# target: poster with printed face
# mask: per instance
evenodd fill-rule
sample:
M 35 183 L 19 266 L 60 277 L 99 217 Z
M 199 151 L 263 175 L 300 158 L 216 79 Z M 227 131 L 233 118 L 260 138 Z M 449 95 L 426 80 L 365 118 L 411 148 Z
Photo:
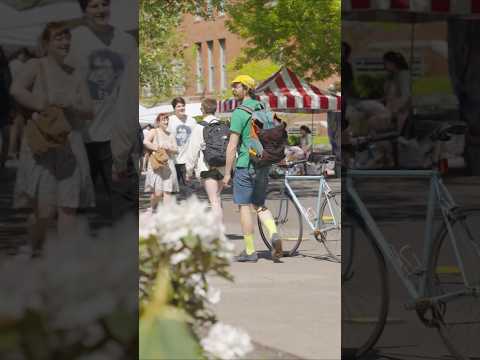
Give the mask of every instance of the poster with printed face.
M 176 130 L 176 138 L 177 146 L 180 147 L 184 147 L 187 143 L 190 137 L 192 131 L 190 127 L 185 125 L 179 125 Z
M 89 91 L 93 100 L 101 102 L 108 99 L 113 100 L 118 96 L 121 76 L 125 67 L 124 61 L 119 54 L 108 49 L 101 49 L 92 52 L 89 56 L 88 74 L 87 79 Z

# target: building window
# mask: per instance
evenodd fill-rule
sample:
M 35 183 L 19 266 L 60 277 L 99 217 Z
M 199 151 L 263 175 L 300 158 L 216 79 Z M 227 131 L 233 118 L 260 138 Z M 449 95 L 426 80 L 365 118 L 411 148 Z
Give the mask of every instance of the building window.
M 219 8 L 218 13 L 219 16 L 224 16 L 225 14 L 225 0 L 220 0 L 218 10 Z
M 203 91 L 203 74 L 202 53 L 202 48 L 201 43 L 197 43 L 195 44 L 196 50 L 196 85 L 197 93 L 202 93 Z
M 209 70 L 208 77 L 208 91 L 213 93 L 214 89 L 214 73 L 215 69 L 213 61 L 213 41 L 207 41 L 207 47 L 208 55 L 207 53 L 208 59 L 208 66 Z
M 207 0 L 206 11 L 207 9 L 207 14 L 208 16 L 212 16 L 213 14 L 213 7 L 212 2 L 211 0 Z
M 226 44 L 225 39 L 219 39 L 219 46 L 220 52 L 219 50 L 220 58 L 220 62 L 219 60 L 220 68 L 220 88 L 222 91 L 226 89 L 227 76 L 226 65 Z
M 195 5 L 194 17 L 194 21 L 197 22 L 199 22 L 203 20 L 202 16 L 200 15 L 201 13 L 201 9 L 199 4 L 197 2 Z

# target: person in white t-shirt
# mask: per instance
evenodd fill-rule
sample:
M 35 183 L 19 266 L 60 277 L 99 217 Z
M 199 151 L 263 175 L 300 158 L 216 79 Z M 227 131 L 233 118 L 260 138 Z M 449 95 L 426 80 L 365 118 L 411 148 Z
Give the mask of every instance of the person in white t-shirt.
M 80 71 L 88 86 L 89 91 L 94 104 L 94 117 L 83 133 L 89 160 L 93 182 L 101 175 L 107 194 L 112 196 L 112 174 L 121 174 L 126 173 L 128 163 L 133 149 L 137 141 L 137 116 L 138 88 L 136 80 L 138 55 L 136 41 L 131 35 L 110 25 L 110 0 L 79 0 L 79 4 L 84 15 L 84 24 L 72 29 L 72 41 L 70 54 L 67 61 Z
M 175 165 L 179 184 L 184 187 L 187 185 L 186 180 L 186 169 L 185 165 L 187 161 L 186 156 L 189 143 L 194 127 L 198 126 L 196 120 L 189 116 L 185 112 L 186 102 L 182 97 L 178 97 L 172 100 L 172 106 L 174 109 L 175 113 L 170 116 L 168 130 L 175 137 L 178 151 L 175 158 Z
M 10 127 L 10 140 L 8 154 L 8 158 L 17 158 L 18 160 L 20 149 L 20 145 L 26 120 L 22 108 L 18 104 L 14 104 L 13 117 L 12 125 Z M 12 57 L 9 63 L 9 66 L 13 82 L 20 75 L 24 69 L 25 64 L 31 57 L 29 51 L 25 48 L 20 48 Z
M 200 124 L 194 128 L 187 150 L 186 159 L 187 183 L 191 180 L 194 171 L 197 178 L 201 179 L 210 202 L 213 212 L 218 218 L 220 222 L 223 222 L 223 215 L 221 199 L 221 192 L 223 188 L 224 167 L 212 167 L 208 165 L 204 158 L 203 150 L 205 150 L 204 127 L 208 124 L 220 121 L 214 116 L 217 104 L 216 100 L 207 98 L 202 101 L 201 106 L 202 112 L 205 116 Z

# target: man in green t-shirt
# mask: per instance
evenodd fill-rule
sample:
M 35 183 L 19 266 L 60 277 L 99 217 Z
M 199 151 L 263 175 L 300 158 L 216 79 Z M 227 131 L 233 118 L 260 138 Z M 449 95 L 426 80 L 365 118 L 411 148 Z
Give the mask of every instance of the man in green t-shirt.
M 232 115 L 230 128 L 231 134 L 227 149 L 225 173 L 223 180 L 224 186 L 228 186 L 231 179 L 231 173 L 234 168 L 233 189 L 233 199 L 235 204 L 239 205 L 241 225 L 246 249 L 235 259 L 240 262 L 256 262 L 258 258 L 254 244 L 254 221 L 251 211 L 251 207 L 255 210 L 262 223 L 268 231 L 271 238 L 272 248 L 272 260 L 278 262 L 283 253 L 281 241 L 278 235 L 276 224 L 271 213 L 265 206 L 265 199 L 267 192 L 269 171 L 270 167 L 255 168 L 250 160 L 249 145 L 251 126 L 250 115 L 242 109 L 236 109 Z M 260 103 L 254 99 L 253 90 L 255 86 L 255 80 L 247 75 L 240 75 L 232 81 L 232 91 L 235 99 L 253 110 L 258 110 Z M 238 149 L 238 156 L 235 163 L 235 157 Z

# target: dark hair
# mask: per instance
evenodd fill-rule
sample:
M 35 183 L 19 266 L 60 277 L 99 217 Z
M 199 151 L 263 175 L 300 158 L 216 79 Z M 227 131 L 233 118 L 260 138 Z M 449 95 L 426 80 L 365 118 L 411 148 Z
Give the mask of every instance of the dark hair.
M 57 31 L 57 35 L 63 34 L 67 34 L 70 38 L 71 36 L 70 30 L 67 23 L 68 22 L 51 22 L 46 25 L 40 37 L 40 39 L 41 47 L 44 53 L 46 52 L 46 47 L 52 38 L 52 34 Z
M 79 5 L 81 8 L 82 12 L 85 12 L 86 10 L 86 8 L 91 0 L 78 0 Z M 110 0 L 104 0 L 109 4 L 110 4 Z
M 177 97 L 173 99 L 171 103 L 172 107 L 175 109 L 176 105 L 179 103 L 183 104 L 185 107 L 186 103 L 184 99 L 185 98 L 180 97 Z
M 305 125 L 302 125 L 300 128 L 300 130 L 302 130 L 308 133 L 309 134 L 311 134 L 312 133 L 309 127 Z
M 24 55 L 27 59 L 32 57 L 32 55 L 28 49 L 24 47 L 25 48 L 21 48 L 14 52 L 12 54 L 10 57 L 11 60 L 16 59 L 21 55 Z
M 345 49 L 345 54 L 347 58 L 350 56 L 351 52 L 351 46 L 346 42 L 342 42 L 342 47 L 346 48 Z
M 408 70 L 409 68 L 408 64 L 406 60 L 402 54 L 397 52 L 390 51 L 386 53 L 385 53 L 382 59 L 386 62 L 390 62 L 394 64 L 399 70 Z
M 94 61 L 98 59 L 107 60 L 109 60 L 112 64 L 115 73 L 117 73 L 123 70 L 124 66 L 123 60 L 122 59 L 120 55 L 110 50 L 106 49 L 101 49 L 91 53 L 88 58 L 89 68 L 93 69 L 94 65 Z
M 203 109 L 203 111 L 207 114 L 215 114 L 217 107 L 217 103 L 215 99 L 210 98 L 206 98 L 202 100 L 201 105 Z

